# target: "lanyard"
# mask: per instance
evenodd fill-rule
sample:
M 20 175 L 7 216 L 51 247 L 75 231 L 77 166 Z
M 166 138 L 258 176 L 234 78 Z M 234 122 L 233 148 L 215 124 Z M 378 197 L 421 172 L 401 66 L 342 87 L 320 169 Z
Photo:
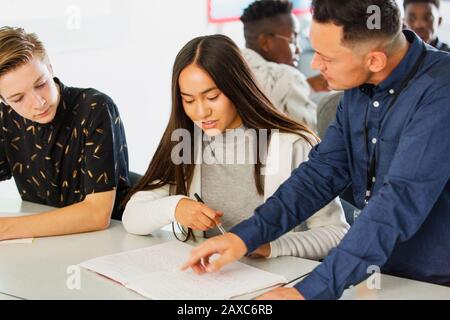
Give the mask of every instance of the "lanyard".
M 365 204 L 367 205 L 373 193 L 373 188 L 376 181 L 377 157 L 377 152 L 378 144 L 374 145 L 374 150 L 370 156 L 368 146 L 369 141 L 368 140 L 368 112 L 370 107 L 367 107 L 365 115 L 364 138 L 366 152 L 368 156 L 369 160 L 369 165 L 367 171 L 367 186 L 365 200 Z M 400 95 L 408 85 L 418 71 L 420 67 L 426 56 L 427 51 L 424 43 L 423 45 L 422 52 L 419 58 L 415 64 L 406 77 L 405 77 L 400 86 L 393 96 L 389 104 L 385 115 L 381 121 L 381 124 L 379 132 L 381 133 L 391 110 Z

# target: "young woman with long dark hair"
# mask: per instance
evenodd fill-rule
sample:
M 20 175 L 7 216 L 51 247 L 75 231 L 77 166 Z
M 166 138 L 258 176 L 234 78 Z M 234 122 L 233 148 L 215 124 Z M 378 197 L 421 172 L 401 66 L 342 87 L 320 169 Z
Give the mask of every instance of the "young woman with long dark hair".
M 216 226 L 222 224 L 226 229 L 251 216 L 255 208 L 264 203 L 303 161 L 307 160 L 309 150 L 319 141 L 310 130 L 280 113 L 257 85 L 251 72 L 237 46 L 227 37 L 220 34 L 193 39 L 179 53 L 174 64 L 172 83 L 172 113 L 166 130 L 144 177 L 130 192 L 123 218 L 124 225 L 129 233 L 144 235 L 149 234 L 171 223 L 178 224 L 186 235 L 211 236 L 218 233 Z M 303 225 L 273 242 L 258 249 L 255 254 L 263 256 L 293 255 L 313 259 L 321 259 L 342 239 L 348 228 L 340 202 L 336 199 L 319 211 Z M 179 149 L 180 141 L 172 137 L 182 135 L 187 147 Z M 196 130 L 205 135 L 196 146 Z M 195 194 L 202 195 L 205 205 L 194 199 Z M 245 160 L 239 162 L 236 158 Z

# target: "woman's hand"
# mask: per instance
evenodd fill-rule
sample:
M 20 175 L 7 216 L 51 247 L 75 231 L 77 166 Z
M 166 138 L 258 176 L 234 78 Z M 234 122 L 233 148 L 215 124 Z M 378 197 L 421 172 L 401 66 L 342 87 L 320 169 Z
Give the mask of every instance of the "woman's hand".
M 194 230 L 198 230 L 205 231 L 216 227 L 216 225 L 221 224 L 221 217 L 223 216 L 223 212 L 216 211 L 210 208 L 206 205 L 197 201 L 189 199 L 181 199 L 178 204 L 175 211 L 175 218 L 177 222 L 186 227 L 190 228 Z

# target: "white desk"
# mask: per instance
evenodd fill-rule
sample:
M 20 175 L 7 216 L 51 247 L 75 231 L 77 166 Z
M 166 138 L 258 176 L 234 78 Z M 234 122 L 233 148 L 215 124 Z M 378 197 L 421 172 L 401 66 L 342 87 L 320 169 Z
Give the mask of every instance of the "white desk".
M 109 300 L 122 299 L 144 299 L 143 297 L 114 282 L 89 271 L 81 269 L 81 290 L 69 290 L 66 283 L 70 275 L 66 272 L 68 268 L 86 260 L 96 257 L 155 245 L 165 241 L 176 239 L 168 232 L 162 231 L 152 236 L 137 236 L 129 234 L 125 231 L 121 223 L 113 221 L 110 228 L 104 231 L 75 235 L 35 239 L 33 244 L 8 244 L 0 245 L 0 292 L 27 299 L 105 299 Z M 262 259 L 256 260 L 244 259 L 243 261 L 262 269 L 284 275 L 289 281 L 309 272 L 316 264 L 316 262 L 292 257 L 283 257 L 279 259 L 269 260 Z M 29 204 L 19 205 L 9 202 L 9 210 L 17 209 L 16 214 L 26 208 L 25 212 L 36 212 L 49 209 L 42 206 Z M 0 212 L 6 212 L 3 208 Z
M 369 289 L 368 282 L 371 283 L 375 275 L 353 288 L 346 290 L 340 300 L 450 300 L 450 288 L 448 287 L 431 284 L 382 274 L 380 280 L 380 289 Z
M 144 299 L 143 297 L 112 281 L 81 268 L 81 290 L 69 290 L 66 284 L 69 277 L 68 268 L 91 258 L 150 246 L 174 239 L 170 232 L 161 231 L 152 236 L 136 236 L 127 233 L 120 222 L 113 221 L 110 228 L 105 231 L 74 235 L 36 239 L 32 244 L 10 244 L 0 245 L 0 292 L 26 299 L 105 299 L 110 300 L 125 299 Z M 345 291 L 342 299 L 450 299 L 450 288 L 383 275 L 381 275 L 381 290 L 369 290 L 364 282 L 355 287 Z M 281 257 L 276 259 L 267 260 L 263 259 L 253 260 L 244 258 L 244 262 L 267 271 L 284 275 L 288 281 L 308 273 L 317 266 L 318 262 L 291 257 Z M 12 200 L 0 201 L 0 215 L 14 215 L 48 210 L 48 207 Z M 0 295 L 0 300 L 13 298 L 9 296 Z M 242 299 L 252 298 L 253 296 L 241 296 Z
M 20 300 L 20 299 L 15 297 L 3 294 L 0 293 L 0 301 L 13 300 Z
M 24 202 L 19 199 L 13 198 L 0 198 L 0 217 L 11 216 L 15 216 L 36 213 L 41 212 L 54 209 L 54 208 L 46 206 L 28 202 Z

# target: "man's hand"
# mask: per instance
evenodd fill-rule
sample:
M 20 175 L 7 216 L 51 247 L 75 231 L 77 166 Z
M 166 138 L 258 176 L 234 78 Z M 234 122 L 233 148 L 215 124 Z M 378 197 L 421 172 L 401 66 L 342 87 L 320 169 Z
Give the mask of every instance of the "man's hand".
M 247 253 L 247 248 L 244 242 L 236 235 L 232 233 L 225 233 L 227 234 L 211 238 L 192 250 L 190 259 L 181 267 L 183 271 L 191 267 L 197 274 L 202 274 L 206 272 L 217 272 L 224 266 L 241 258 Z M 220 256 L 217 260 L 211 261 L 208 259 L 215 254 L 220 254 Z
M 283 288 L 277 288 L 266 293 L 256 298 L 256 300 L 305 300 L 305 299 L 296 288 L 287 288 L 281 287 Z

